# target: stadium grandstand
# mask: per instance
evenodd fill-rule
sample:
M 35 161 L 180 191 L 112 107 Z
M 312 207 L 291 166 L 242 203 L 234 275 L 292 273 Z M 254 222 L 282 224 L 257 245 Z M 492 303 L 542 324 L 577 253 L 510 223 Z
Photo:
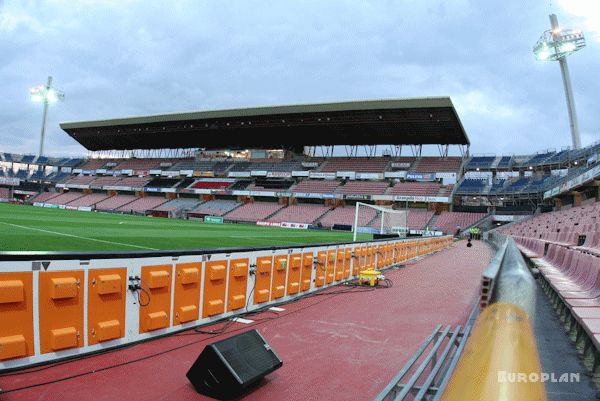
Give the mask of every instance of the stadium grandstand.
M 2 170 L 6 177 L 14 178 L 10 194 L 15 200 L 52 207 L 77 208 L 178 218 L 201 218 L 213 214 L 234 222 L 304 223 L 322 227 L 352 226 L 353 204 L 358 200 L 409 210 L 411 227 L 416 236 L 431 225 L 431 218 L 443 212 L 452 213 L 452 188 L 462 174 L 462 167 L 467 162 L 469 141 L 448 98 L 427 98 L 277 107 L 206 112 L 63 124 L 63 129 L 91 151 L 91 157 L 78 159 L 39 158 L 29 155 L 2 154 Z M 287 137 L 302 136 L 302 146 L 272 136 L 273 130 L 285 130 Z M 243 135 L 249 142 L 231 150 L 227 136 Z M 432 144 L 441 146 L 440 156 L 422 156 L 423 147 Z M 456 146 L 464 156 L 447 156 L 450 146 Z M 41 184 L 32 191 L 20 190 L 27 183 Z M 334 148 L 345 146 L 346 156 L 334 155 Z M 402 155 L 403 150 L 411 149 L 413 156 Z M 145 157 L 155 152 L 165 157 Z M 221 143 L 212 133 L 221 132 Z M 145 198 L 131 203 L 131 196 Z M 403 133 L 399 136 L 391 136 L 390 131 Z M 423 207 L 433 212 L 423 213 Z
M 60 127 L 90 152 L 85 158 L 66 158 L 0 153 L 0 225 L 12 232 L 3 236 L 0 257 L 0 322 L 0 353 L 0 396 L 4 399 L 77 399 L 98 393 L 104 399 L 117 399 L 134 386 L 127 399 L 203 399 L 196 390 L 217 399 L 464 400 L 526 400 L 591 399 L 600 370 L 600 142 L 579 149 L 545 150 L 530 155 L 471 155 L 469 139 L 449 98 L 418 98 L 222 110 L 64 123 Z M 256 387 L 221 386 L 222 369 L 211 370 L 217 359 L 228 362 L 228 369 L 263 369 L 261 363 L 249 362 L 235 353 L 246 351 L 261 340 L 260 351 L 285 362 Z M 496 371 L 539 373 L 566 367 L 581 378 L 576 389 L 563 382 L 500 383 Z M 221 358 L 195 360 L 201 352 L 217 352 L 238 337 L 237 348 L 224 351 Z M 238 376 L 245 385 L 271 371 L 266 368 L 251 380 Z M 262 335 L 248 343 L 252 327 Z M 473 384 L 476 374 L 485 378 Z

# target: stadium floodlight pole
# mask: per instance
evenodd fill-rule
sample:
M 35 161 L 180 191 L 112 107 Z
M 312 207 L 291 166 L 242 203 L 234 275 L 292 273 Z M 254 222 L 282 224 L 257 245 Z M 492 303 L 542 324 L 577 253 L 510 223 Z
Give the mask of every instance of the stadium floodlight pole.
M 566 58 L 571 54 L 585 47 L 585 39 L 582 31 L 570 29 L 561 28 L 558 23 L 556 14 L 550 14 L 551 29 L 544 32 L 534 46 L 533 51 L 536 58 L 543 61 L 559 61 L 562 75 L 570 123 L 573 149 L 577 149 L 581 148 L 581 142 L 572 88 L 568 66 Z
M 42 124 L 40 138 L 40 144 L 38 156 L 43 156 L 44 147 L 46 124 L 48 108 L 48 104 L 64 100 L 64 93 L 52 87 L 52 76 L 49 76 L 46 86 L 43 85 L 30 89 L 30 97 L 35 102 L 43 102 L 43 109 Z

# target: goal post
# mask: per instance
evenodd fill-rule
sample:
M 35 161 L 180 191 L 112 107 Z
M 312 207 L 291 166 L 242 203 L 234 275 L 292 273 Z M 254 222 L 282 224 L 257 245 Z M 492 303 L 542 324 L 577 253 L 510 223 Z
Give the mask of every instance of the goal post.
M 393 208 L 368 204 L 361 202 L 357 202 L 355 208 L 354 223 L 352 227 L 353 235 L 353 241 L 357 241 L 357 236 L 359 232 L 382 234 L 396 234 L 400 237 L 406 237 L 408 232 L 407 215 L 407 210 L 394 210 Z

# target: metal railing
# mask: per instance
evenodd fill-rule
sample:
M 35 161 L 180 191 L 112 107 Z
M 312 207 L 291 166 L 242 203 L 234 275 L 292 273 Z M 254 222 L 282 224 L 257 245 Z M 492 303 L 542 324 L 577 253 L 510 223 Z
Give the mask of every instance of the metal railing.
M 453 326 L 448 325 L 444 327 L 440 324 L 435 328 L 400 371 L 386 387 L 374 400 L 379 401 L 419 400 L 430 401 L 438 400 L 445 387 L 465 345 L 472 326 L 469 322 L 464 328 L 460 325 Z

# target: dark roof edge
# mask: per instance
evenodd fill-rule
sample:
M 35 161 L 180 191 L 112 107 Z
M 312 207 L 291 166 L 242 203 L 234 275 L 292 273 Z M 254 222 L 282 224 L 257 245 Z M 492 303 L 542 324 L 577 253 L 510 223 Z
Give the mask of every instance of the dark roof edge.
M 305 113 L 333 112 L 342 111 L 365 110 L 446 107 L 454 108 L 450 97 L 430 97 L 351 101 L 324 103 L 255 107 L 232 109 L 225 109 L 209 111 L 184 112 L 152 115 L 111 119 L 70 122 L 61 122 L 60 127 L 65 130 L 69 129 L 90 128 L 163 122 L 224 118 Z

